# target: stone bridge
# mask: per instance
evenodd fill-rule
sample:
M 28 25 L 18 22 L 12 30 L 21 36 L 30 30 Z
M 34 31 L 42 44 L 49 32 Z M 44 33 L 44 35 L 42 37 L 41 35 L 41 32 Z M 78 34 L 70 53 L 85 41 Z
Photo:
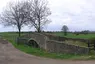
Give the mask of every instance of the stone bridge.
M 31 34 L 27 34 L 20 37 L 20 39 L 18 40 L 19 41 L 19 43 L 25 43 L 25 44 L 31 43 L 31 45 L 34 45 L 35 46 L 36 43 L 37 47 L 42 48 L 42 49 L 46 49 L 46 41 L 48 40 L 48 37 L 46 37 L 45 35 L 42 34 L 39 34 L 39 33 L 31 33 Z M 32 43 L 31 42 L 32 42 Z M 34 43 L 33 43 L 34 42 Z
M 35 33 L 31 33 L 29 34 L 24 35 L 21 37 L 17 39 L 19 40 L 16 40 L 20 43 L 23 43 L 31 45 L 35 47 L 38 47 L 42 49 L 46 50 L 50 52 L 61 53 L 68 53 L 81 54 L 88 54 L 89 50 L 89 48 L 76 46 L 74 45 L 69 45 L 62 42 L 62 40 L 63 42 L 65 38 L 63 38 L 65 37 L 61 38 L 54 36 L 50 35 L 48 36 L 47 34 Z M 60 41 L 59 42 L 59 40 L 60 40 Z

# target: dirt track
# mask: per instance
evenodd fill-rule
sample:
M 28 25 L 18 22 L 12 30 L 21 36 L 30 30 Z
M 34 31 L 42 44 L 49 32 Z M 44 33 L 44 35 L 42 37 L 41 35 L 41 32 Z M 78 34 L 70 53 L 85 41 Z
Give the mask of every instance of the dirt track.
M 16 49 L 9 43 L 8 42 L 1 39 L 0 40 L 0 64 L 95 64 L 95 61 L 79 61 L 65 60 L 56 60 L 52 59 L 42 58 L 27 54 L 20 51 Z

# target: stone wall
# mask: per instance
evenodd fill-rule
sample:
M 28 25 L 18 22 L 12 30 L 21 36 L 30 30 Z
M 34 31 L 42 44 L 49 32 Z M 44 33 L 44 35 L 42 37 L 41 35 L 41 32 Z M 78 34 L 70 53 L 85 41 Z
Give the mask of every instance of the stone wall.
M 26 38 L 22 38 L 18 37 L 16 40 L 16 43 L 19 44 L 27 44 L 28 39 Z
M 89 48 L 82 47 L 71 45 L 57 41 L 49 40 L 51 41 L 48 41 L 46 42 L 47 48 L 46 50 L 50 52 L 59 53 L 67 53 L 80 54 L 88 54 L 89 52 Z
M 45 33 L 43 34 L 49 38 L 49 40 L 55 40 L 60 41 L 64 41 L 68 38 L 65 37 L 62 37 L 50 34 L 45 34 Z
M 88 43 L 88 39 L 75 38 L 70 38 L 58 36 L 50 34 L 43 34 L 46 35 L 50 40 L 63 41 L 67 40 L 80 41 L 86 43 Z
M 32 40 L 36 41 L 40 48 L 44 49 L 50 52 L 61 53 L 68 53 L 81 54 L 88 54 L 89 50 L 90 49 L 82 47 L 71 45 L 69 45 L 65 43 L 60 42 L 63 41 L 63 42 L 67 39 L 64 37 L 59 37 L 50 35 L 48 36 L 42 34 L 36 33 L 30 33 L 32 34 L 28 34 L 21 37 L 18 41 L 21 43 L 25 43 L 25 44 L 29 42 L 31 40 Z

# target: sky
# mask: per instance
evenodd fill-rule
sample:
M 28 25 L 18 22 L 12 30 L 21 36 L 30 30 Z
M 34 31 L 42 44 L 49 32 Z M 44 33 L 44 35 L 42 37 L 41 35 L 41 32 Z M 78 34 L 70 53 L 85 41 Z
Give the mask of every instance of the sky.
M 44 30 L 47 31 L 60 31 L 63 25 L 67 25 L 69 29 L 69 31 L 79 31 L 86 30 L 95 31 L 95 26 L 94 28 L 95 24 L 95 0 L 48 0 L 48 4 L 52 14 L 48 17 L 50 18 L 52 22 L 44 27 Z M 9 31 L 17 31 L 17 28 L 13 27 L 5 27 L 1 25 L 0 26 L 0 32 Z M 0 14 L 6 6 L 8 2 L 13 1 L 13 0 L 0 0 Z M 30 31 L 28 30 L 33 31 L 36 29 L 32 28 L 25 27 L 21 29 L 23 30 L 21 31 Z M 17 0 L 14 0 L 15 1 Z

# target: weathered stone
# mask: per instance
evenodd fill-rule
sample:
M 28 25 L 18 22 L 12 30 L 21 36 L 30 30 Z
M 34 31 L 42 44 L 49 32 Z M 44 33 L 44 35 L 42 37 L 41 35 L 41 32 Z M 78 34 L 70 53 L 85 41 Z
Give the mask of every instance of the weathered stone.
M 52 35 L 51 36 L 49 35 L 48 37 L 47 35 L 41 34 L 40 33 L 31 33 L 31 34 L 27 34 L 27 35 L 22 36 L 22 37 L 18 38 L 18 41 L 19 43 L 24 43 L 24 44 L 27 44 L 29 41 L 34 40 L 39 45 L 40 48 L 47 50 L 48 52 L 55 52 L 55 53 L 73 53 L 73 54 L 88 54 L 89 53 L 89 48 L 81 47 L 80 46 L 70 45 L 65 43 L 61 43 L 61 41 L 58 40 L 59 39 L 59 37 L 56 36 L 52 36 Z M 66 38 L 63 38 L 64 41 Z M 60 38 L 62 40 L 62 38 Z M 54 38 L 53 38 L 54 37 Z M 54 39 L 54 40 L 53 40 Z
M 51 52 L 60 53 L 67 53 L 80 54 L 88 54 L 89 52 L 89 48 L 83 47 L 72 45 L 71 45 L 57 41 L 49 40 L 51 41 L 47 41 L 46 45 L 47 43 L 47 51 Z

